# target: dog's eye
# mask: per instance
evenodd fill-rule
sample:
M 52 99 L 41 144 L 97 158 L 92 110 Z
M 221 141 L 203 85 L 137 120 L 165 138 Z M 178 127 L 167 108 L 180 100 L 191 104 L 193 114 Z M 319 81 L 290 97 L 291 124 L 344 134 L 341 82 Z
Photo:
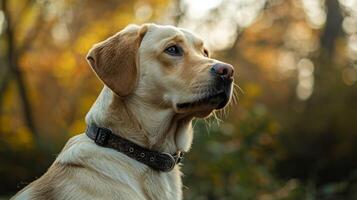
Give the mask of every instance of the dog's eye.
M 168 47 L 163 51 L 166 53 L 172 56 L 182 56 L 183 54 L 183 52 L 182 48 L 177 45 L 173 45 Z
M 208 50 L 204 49 L 203 52 L 205 56 L 205 57 L 209 57 L 209 53 Z

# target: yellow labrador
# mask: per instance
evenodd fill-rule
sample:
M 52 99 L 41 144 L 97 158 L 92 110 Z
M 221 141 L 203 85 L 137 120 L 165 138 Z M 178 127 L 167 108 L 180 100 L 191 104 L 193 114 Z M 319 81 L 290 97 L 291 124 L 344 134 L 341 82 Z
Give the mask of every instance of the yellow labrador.
M 213 110 L 223 108 L 231 98 L 233 78 L 233 67 L 229 65 L 211 58 L 201 39 L 196 36 L 189 31 L 171 26 L 163 26 L 152 24 L 145 24 L 141 26 L 130 25 L 110 38 L 93 46 L 87 57 L 88 62 L 96 74 L 105 86 L 86 116 L 87 131 L 70 139 L 62 151 L 52 165 L 44 175 L 19 192 L 13 199 L 37 199 L 41 200 L 60 199 L 128 199 L 138 200 L 151 199 L 169 200 L 182 199 L 182 186 L 179 162 L 183 152 L 189 151 L 193 136 L 191 124 L 193 118 L 200 118 L 207 117 Z

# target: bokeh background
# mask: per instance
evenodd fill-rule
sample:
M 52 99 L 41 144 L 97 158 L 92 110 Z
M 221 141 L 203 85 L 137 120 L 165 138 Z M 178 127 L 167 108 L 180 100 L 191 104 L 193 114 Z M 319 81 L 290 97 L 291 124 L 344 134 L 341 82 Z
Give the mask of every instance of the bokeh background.
M 184 160 L 184 199 L 207 200 L 223 199 L 289 200 L 357 200 L 357 0 L 351 0 L 132 0 L 0 0 L 0 195 L 4 200 L 44 173 L 69 138 L 85 130 L 84 116 L 102 88 L 101 82 L 93 74 L 85 60 L 85 55 L 91 46 L 120 30 L 128 24 L 151 22 L 174 25 L 190 29 L 202 37 L 215 57 L 234 65 L 236 73 L 235 82 L 241 89 L 236 88 L 237 101 L 224 111 L 209 119 L 195 121 L 195 136 L 193 148 Z

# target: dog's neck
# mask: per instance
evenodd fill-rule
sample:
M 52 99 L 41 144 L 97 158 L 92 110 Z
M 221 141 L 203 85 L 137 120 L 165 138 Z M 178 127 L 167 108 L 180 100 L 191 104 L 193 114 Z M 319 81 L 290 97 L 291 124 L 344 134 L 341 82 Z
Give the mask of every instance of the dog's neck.
M 114 94 L 110 89 L 105 86 L 94 104 L 87 114 L 86 119 L 87 124 L 95 123 L 96 125 L 110 129 L 115 133 L 127 139 L 144 147 L 163 152 L 172 153 L 179 151 L 183 151 L 187 152 L 190 148 L 192 141 L 193 134 L 192 127 L 192 116 L 184 116 L 176 114 L 171 108 L 163 108 L 158 105 L 153 105 L 144 103 L 139 100 L 138 97 L 131 97 L 121 98 Z

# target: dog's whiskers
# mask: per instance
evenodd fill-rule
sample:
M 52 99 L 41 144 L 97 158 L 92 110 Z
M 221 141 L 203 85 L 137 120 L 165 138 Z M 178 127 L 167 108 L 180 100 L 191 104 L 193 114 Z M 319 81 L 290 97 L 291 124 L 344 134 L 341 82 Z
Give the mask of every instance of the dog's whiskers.
M 213 115 L 214 117 L 218 126 L 223 122 L 217 115 L 215 110 L 213 113 Z
M 244 92 L 242 88 L 240 86 L 233 82 L 233 86 L 239 90 L 243 95 L 244 93 Z

